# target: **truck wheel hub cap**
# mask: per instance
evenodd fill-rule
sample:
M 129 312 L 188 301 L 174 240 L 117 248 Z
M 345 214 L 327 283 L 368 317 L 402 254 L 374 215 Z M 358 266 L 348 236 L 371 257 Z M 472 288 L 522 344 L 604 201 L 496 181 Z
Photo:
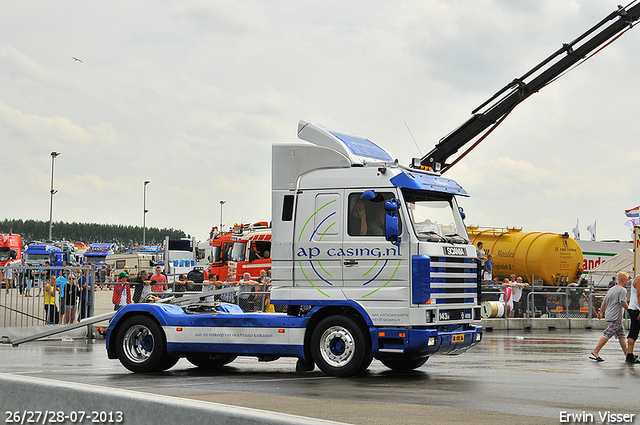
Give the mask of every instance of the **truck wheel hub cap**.
M 151 356 L 154 345 L 154 340 L 153 336 L 147 327 L 140 325 L 136 325 L 127 330 L 123 340 L 123 350 L 127 358 L 131 361 L 137 363 L 143 362 Z
M 349 331 L 342 327 L 331 327 L 324 332 L 320 341 L 320 351 L 323 358 L 328 364 L 334 367 L 340 367 L 345 365 L 353 358 L 355 350 L 355 343 L 353 337 Z

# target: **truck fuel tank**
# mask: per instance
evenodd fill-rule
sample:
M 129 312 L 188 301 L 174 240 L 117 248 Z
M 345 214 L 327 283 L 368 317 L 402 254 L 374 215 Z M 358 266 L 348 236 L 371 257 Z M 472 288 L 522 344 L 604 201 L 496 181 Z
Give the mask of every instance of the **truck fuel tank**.
M 498 277 L 501 281 L 512 274 L 523 277 L 523 281 L 531 283 L 532 279 L 543 280 L 545 285 L 562 286 L 572 282 L 576 282 L 583 262 L 583 254 L 577 242 L 567 234 L 532 232 L 523 232 L 518 228 L 483 228 L 470 226 L 467 229 L 473 244 L 477 246 L 477 242 L 483 242 L 485 253 L 493 255 L 493 277 Z

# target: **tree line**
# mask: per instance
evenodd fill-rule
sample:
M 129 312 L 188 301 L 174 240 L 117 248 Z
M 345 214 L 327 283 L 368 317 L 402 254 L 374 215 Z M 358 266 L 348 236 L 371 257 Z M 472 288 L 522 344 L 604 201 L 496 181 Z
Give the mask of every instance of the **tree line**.
M 52 239 L 59 241 L 65 240 L 71 242 L 80 241 L 86 244 L 101 242 L 110 243 L 116 243 L 119 249 L 131 248 L 137 245 L 142 245 L 143 228 L 139 226 L 130 226 L 110 224 L 52 222 Z M 49 222 L 33 220 L 14 220 L 4 219 L 0 224 L 0 233 L 7 233 L 11 232 L 22 236 L 22 240 L 25 245 L 32 241 L 46 241 L 49 237 Z M 173 239 L 188 237 L 182 230 L 153 228 L 146 228 L 145 241 L 147 245 L 158 245 L 163 243 L 166 235 Z

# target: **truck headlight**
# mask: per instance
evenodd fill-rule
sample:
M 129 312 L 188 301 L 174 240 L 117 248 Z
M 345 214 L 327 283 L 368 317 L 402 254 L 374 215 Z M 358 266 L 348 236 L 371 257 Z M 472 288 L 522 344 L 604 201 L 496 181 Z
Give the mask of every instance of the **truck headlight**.
M 425 319 L 426 323 L 432 323 L 433 321 L 433 311 L 431 310 L 426 310 L 425 313 Z

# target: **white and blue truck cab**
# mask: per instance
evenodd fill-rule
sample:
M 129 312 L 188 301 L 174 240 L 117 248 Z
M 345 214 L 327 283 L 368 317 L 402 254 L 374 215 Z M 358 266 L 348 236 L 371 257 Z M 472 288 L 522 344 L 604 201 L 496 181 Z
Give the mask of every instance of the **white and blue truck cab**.
M 402 166 L 385 150 L 364 137 L 301 121 L 298 128 L 299 144 L 274 144 L 272 164 L 272 275 L 271 304 L 286 306 L 286 313 L 244 313 L 231 304 L 197 302 L 182 306 L 163 304 L 134 304 L 121 308 L 113 318 L 107 331 L 108 358 L 118 358 L 124 366 L 135 372 L 159 371 L 172 367 L 181 356 L 201 368 L 217 368 L 232 361 L 238 356 L 255 356 L 262 360 L 271 360 L 285 356 L 298 358 L 297 371 L 310 371 L 317 365 L 325 373 L 335 376 L 351 376 L 366 370 L 374 357 L 393 370 L 410 370 L 422 366 L 431 355 L 458 355 L 481 342 L 478 260 L 474 246 L 470 243 L 456 196 L 469 196 L 457 183 L 434 172 Z

